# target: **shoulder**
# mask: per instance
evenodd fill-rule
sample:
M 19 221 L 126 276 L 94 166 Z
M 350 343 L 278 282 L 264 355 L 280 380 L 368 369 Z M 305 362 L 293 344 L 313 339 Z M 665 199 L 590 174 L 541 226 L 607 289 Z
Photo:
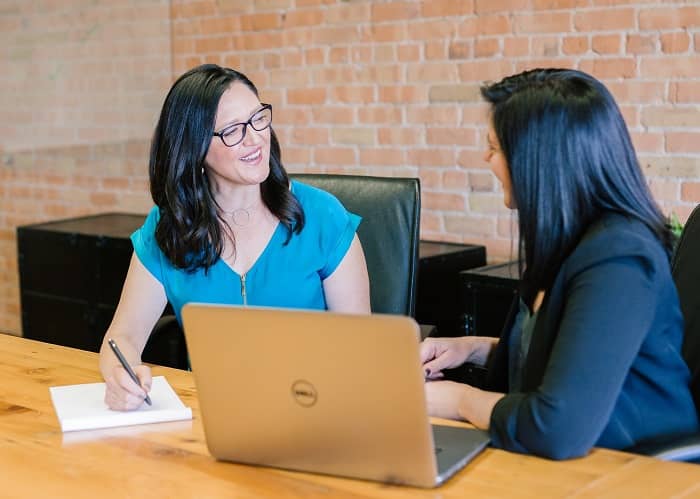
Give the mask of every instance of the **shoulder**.
M 649 270 L 669 269 L 669 256 L 661 242 L 648 226 L 640 221 L 620 214 L 609 213 L 603 216 L 591 225 L 564 264 L 571 270 L 585 268 L 607 261 L 625 259 L 638 264 Z
M 136 237 L 144 242 L 153 238 L 158 223 L 160 219 L 160 211 L 158 206 L 153 206 L 149 211 L 141 227 L 136 230 L 132 235 L 132 240 Z
M 160 218 L 160 210 L 158 206 L 153 206 L 149 211 L 145 220 L 144 225 L 145 226 L 146 225 L 153 224 L 153 225 L 157 224 Z
M 340 211 L 346 211 L 342 204 L 333 194 L 313 186 L 295 180 L 291 180 L 291 191 L 305 210 L 305 215 L 308 217 L 318 211 L 336 213 Z

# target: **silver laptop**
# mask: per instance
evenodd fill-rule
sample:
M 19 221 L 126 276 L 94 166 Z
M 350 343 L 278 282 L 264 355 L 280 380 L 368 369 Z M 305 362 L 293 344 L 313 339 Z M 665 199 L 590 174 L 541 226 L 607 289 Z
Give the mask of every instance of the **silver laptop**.
M 222 460 L 424 487 L 438 486 L 484 449 L 490 440 L 485 432 L 474 429 L 430 425 L 426 407 L 423 373 L 419 361 L 419 328 L 412 318 L 387 315 L 355 315 L 267 308 L 188 304 L 182 310 L 184 329 L 198 395 L 207 445 L 212 455 Z

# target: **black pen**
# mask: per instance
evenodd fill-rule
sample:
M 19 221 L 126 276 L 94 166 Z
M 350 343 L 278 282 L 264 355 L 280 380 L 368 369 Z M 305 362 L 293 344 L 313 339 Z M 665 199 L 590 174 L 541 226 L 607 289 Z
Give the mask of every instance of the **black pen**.
M 120 362 L 123 367 L 127 372 L 131 378 L 137 385 L 141 386 L 141 383 L 116 344 L 112 338 L 108 339 L 108 343 L 114 353 Z M 152 404 L 150 397 L 146 394 L 144 401 L 149 405 L 153 405 Z

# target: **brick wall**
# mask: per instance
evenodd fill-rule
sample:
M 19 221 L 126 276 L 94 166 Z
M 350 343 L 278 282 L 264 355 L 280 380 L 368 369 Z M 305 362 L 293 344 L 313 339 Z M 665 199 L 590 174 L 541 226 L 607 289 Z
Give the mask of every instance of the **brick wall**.
M 700 198 L 700 7 L 697 1 L 609 0 L 415 0 L 393 1 L 341 0 L 122 0 L 101 4 L 74 1 L 32 2 L 9 0 L 0 5 L 0 60 L 8 70 L 0 74 L 0 272 L 0 330 L 20 331 L 14 231 L 18 223 L 110 210 L 145 212 L 148 205 L 145 174 L 147 141 L 164 94 L 172 79 L 197 63 L 214 62 L 242 69 L 259 87 L 264 100 L 273 103 L 275 124 L 282 143 L 284 161 L 289 170 L 420 176 L 423 188 L 422 238 L 486 244 L 490 261 L 509 258 L 512 229 L 511 214 L 501 206 L 501 192 L 483 160 L 485 107 L 479 100 L 478 84 L 527 68 L 549 65 L 580 68 L 604 80 L 619 100 L 653 191 L 667 213 L 673 210 L 684 220 Z
M 168 0 L 114 0 L 99 2 L 85 0 L 45 1 L 5 0 L 0 5 L 0 120 L 0 330 L 17 334 L 21 329 L 15 228 L 19 225 L 104 211 L 126 211 L 144 213 L 150 205 L 146 170 L 149 138 L 165 93 L 172 79 L 170 21 L 170 8 Z

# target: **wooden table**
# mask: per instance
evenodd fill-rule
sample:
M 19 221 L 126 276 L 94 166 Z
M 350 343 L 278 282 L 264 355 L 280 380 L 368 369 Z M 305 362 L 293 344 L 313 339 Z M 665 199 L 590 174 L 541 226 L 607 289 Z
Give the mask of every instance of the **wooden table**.
M 700 465 L 664 462 L 620 452 L 596 449 L 586 458 L 557 462 L 492 449 L 488 449 L 442 487 L 430 490 L 385 485 L 362 481 L 218 462 L 209 455 L 204 439 L 195 386 L 190 372 L 154 367 L 154 374 L 165 375 L 185 403 L 193 409 L 194 421 L 146 425 L 86 432 L 61 433 L 49 396 L 49 386 L 100 381 L 97 354 L 0 334 L 0 477 L 0 497 L 224 497 L 249 498 L 267 497 L 390 498 L 545 497 L 700 497 Z

